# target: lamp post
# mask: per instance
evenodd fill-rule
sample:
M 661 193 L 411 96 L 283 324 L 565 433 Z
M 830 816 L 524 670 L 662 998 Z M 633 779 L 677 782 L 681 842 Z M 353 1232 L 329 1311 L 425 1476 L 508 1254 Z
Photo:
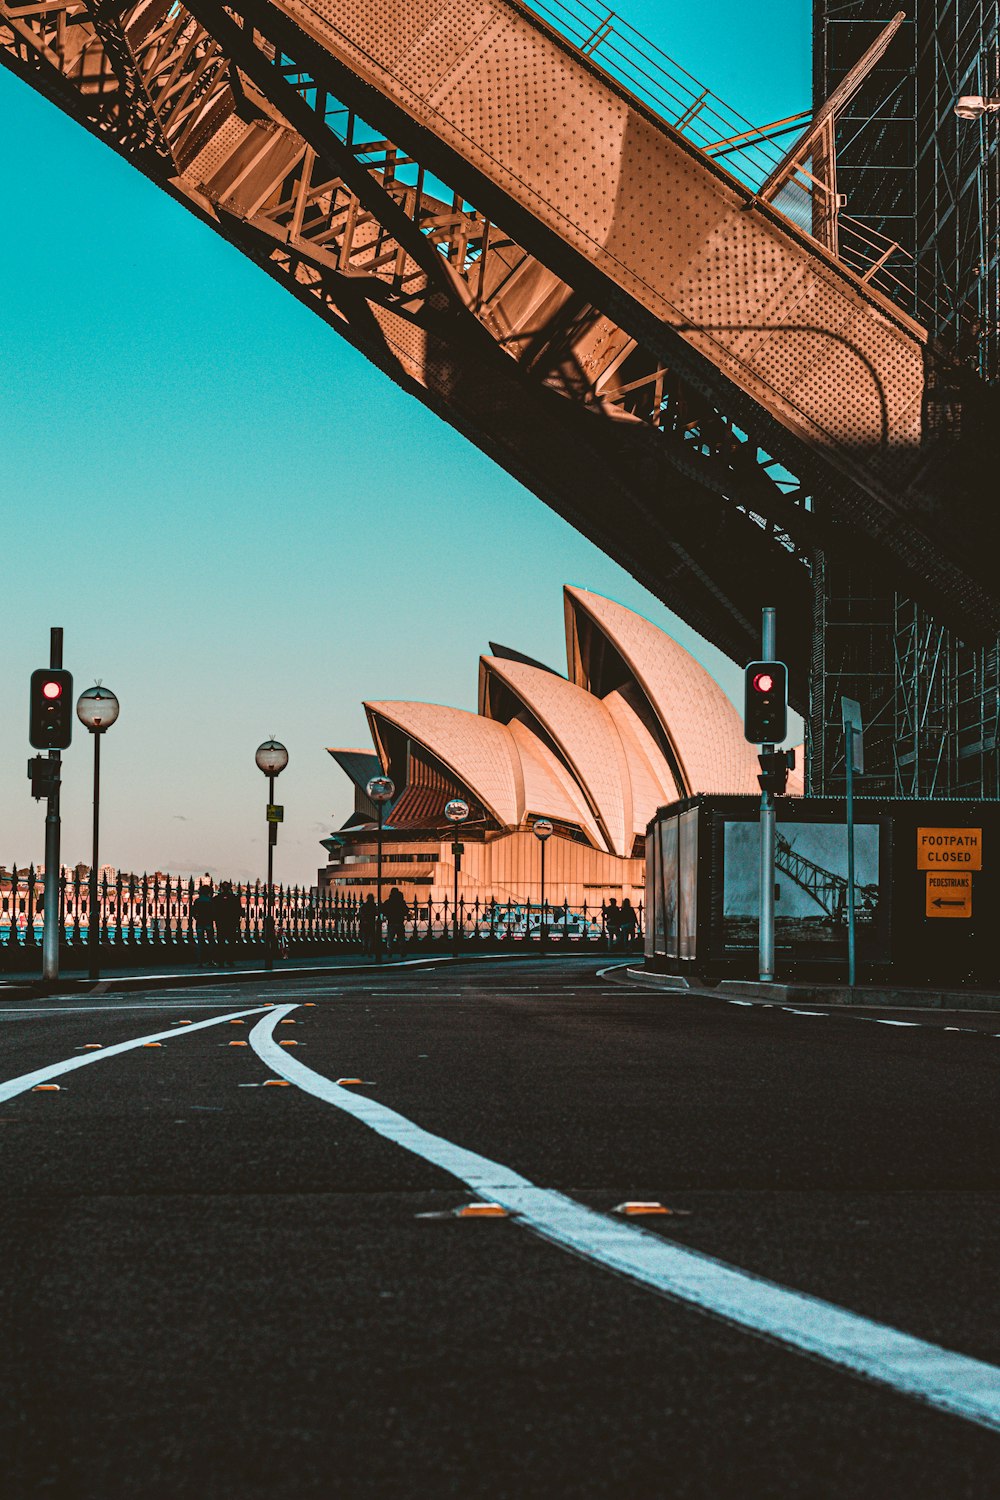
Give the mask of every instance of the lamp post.
M 113 692 L 98 683 L 93 687 L 81 694 L 76 705 L 77 717 L 93 736 L 94 746 L 92 854 L 89 884 L 88 939 L 89 977 L 95 980 L 100 978 L 100 922 L 98 884 L 100 791 L 100 760 L 101 736 L 117 719 L 120 709 L 119 701 Z
M 367 782 L 366 793 L 377 808 L 378 818 L 377 847 L 377 891 L 375 925 L 375 960 L 379 965 L 382 960 L 382 887 L 383 835 L 385 807 L 395 797 L 395 785 L 388 776 L 377 776 Z
M 464 851 L 464 845 L 458 838 L 460 825 L 468 819 L 470 811 L 468 803 L 462 799 L 457 798 L 449 801 L 444 808 L 446 818 L 451 822 L 454 828 L 454 838 L 451 846 L 454 859 L 453 956 L 459 956 L 461 940 L 459 924 L 459 877 L 461 866 L 461 857 Z
M 533 832 L 540 844 L 540 957 L 546 953 L 547 929 L 545 918 L 545 862 L 546 842 L 553 832 L 553 825 L 550 820 L 542 818 L 536 820 L 533 825 Z
M 268 778 L 268 812 L 267 816 L 268 838 L 267 881 L 265 895 L 264 965 L 266 971 L 272 970 L 274 961 L 273 884 L 273 849 L 277 842 L 277 811 L 274 804 L 274 781 L 288 764 L 289 754 L 285 746 L 272 737 L 261 744 L 254 755 L 258 767 Z

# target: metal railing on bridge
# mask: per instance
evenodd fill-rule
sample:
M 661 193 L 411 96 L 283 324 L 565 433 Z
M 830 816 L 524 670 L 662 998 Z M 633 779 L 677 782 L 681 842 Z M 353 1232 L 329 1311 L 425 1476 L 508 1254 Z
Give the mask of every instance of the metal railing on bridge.
M 102 965 L 110 967 L 196 963 L 210 959 L 217 945 L 214 929 L 197 923 L 193 909 L 200 890 L 218 891 L 217 881 L 159 873 L 101 878 L 98 913 Z M 546 902 L 542 911 L 537 903 L 459 898 L 457 926 L 463 946 L 537 949 L 543 936 L 549 947 L 580 951 L 639 947 L 643 934 L 643 903 L 636 903 L 634 935 L 619 934 L 613 910 L 605 902 L 576 907 Z M 364 953 L 374 943 L 361 918 L 362 896 L 280 884 L 273 891 L 277 954 L 294 959 Z M 24 972 L 40 966 L 44 877 L 32 866 L 15 871 L 0 870 L 0 972 Z M 63 968 L 86 966 L 90 931 L 88 874 L 62 872 L 59 882 L 60 942 Z M 420 899 L 410 904 L 403 937 L 408 950 L 446 951 L 455 941 L 455 904 L 446 897 L 439 901 Z M 241 910 L 239 932 L 229 947 L 250 960 L 264 956 L 265 883 L 233 882 Z

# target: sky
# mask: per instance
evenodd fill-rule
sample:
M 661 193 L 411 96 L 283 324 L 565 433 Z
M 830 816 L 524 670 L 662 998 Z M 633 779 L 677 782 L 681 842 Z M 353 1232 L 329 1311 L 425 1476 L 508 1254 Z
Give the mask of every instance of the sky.
M 562 585 L 569 582 L 618 599 L 675 635 L 739 702 L 743 673 L 470 443 L 400 390 L 283 289 L 14 76 L 0 68 L 0 183 L 6 268 L 0 303 L 0 608 L 3 618 L 0 687 L 9 727 L 0 750 L 0 866 L 42 861 L 44 804 L 32 801 L 27 778 L 28 677 L 48 662 L 49 626 L 62 625 L 76 694 L 99 678 L 120 697 L 121 717 L 102 742 L 102 860 L 122 868 L 257 879 L 266 867 L 265 781 L 253 762 L 256 745 L 273 734 L 289 747 L 289 766 L 276 785 L 286 813 L 276 852 L 275 880 L 309 885 L 326 857 L 317 843 L 349 815 L 354 792 L 325 747 L 370 745 L 362 699 L 417 699 L 476 709 L 478 657 L 496 639 L 565 671 Z M 809 0 L 774 0 L 762 27 L 757 8 L 731 0 L 696 6 L 673 0 L 625 0 L 618 12 L 749 119 L 765 123 L 809 106 Z M 80 724 L 63 759 L 63 862 L 90 862 L 92 746 Z

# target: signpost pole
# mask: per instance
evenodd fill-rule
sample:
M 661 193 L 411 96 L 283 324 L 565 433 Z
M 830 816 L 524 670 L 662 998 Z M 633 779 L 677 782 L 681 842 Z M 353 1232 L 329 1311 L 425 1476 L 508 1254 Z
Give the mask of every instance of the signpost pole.
M 855 729 L 853 723 L 846 722 L 847 752 L 846 768 L 847 830 L 847 862 L 848 972 L 849 988 L 854 988 L 856 975 L 855 852 L 853 801 L 854 745 Z
M 776 808 L 773 793 L 762 788 L 760 818 L 759 966 L 759 980 L 774 981 L 774 913 Z M 762 611 L 762 660 L 771 662 L 775 656 L 775 611 L 773 607 L 764 607 Z M 762 756 L 774 752 L 774 744 L 765 744 L 760 747 Z
M 847 864 L 848 983 L 853 990 L 856 980 L 856 914 L 855 891 L 855 838 L 853 797 L 855 772 L 864 772 L 863 731 L 860 702 L 842 696 L 841 707 L 846 746 L 846 811 L 847 833 Z

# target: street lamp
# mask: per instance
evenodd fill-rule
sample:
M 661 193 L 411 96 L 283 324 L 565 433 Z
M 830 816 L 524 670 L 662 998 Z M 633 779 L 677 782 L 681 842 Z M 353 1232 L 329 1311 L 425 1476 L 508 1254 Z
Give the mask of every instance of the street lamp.
M 268 805 L 267 814 L 268 836 L 267 880 L 265 896 L 264 967 L 266 971 L 272 970 L 274 961 L 273 884 L 273 849 L 276 844 L 279 812 L 274 803 L 274 779 L 287 767 L 289 754 L 285 746 L 272 738 L 262 743 L 254 754 L 257 767 L 268 777 Z
M 120 709 L 119 701 L 114 693 L 99 683 L 79 696 L 76 707 L 77 716 L 94 738 L 92 857 L 89 886 L 88 935 L 89 977 L 95 980 L 100 978 L 100 920 L 98 886 L 101 735 L 117 720 Z
M 459 925 L 459 877 L 461 866 L 461 857 L 464 850 L 464 844 L 460 842 L 458 836 L 460 825 L 468 819 L 470 812 L 469 804 L 463 799 L 458 798 L 448 801 L 444 810 L 446 818 L 452 823 L 455 831 L 451 847 L 454 859 L 454 898 L 453 921 L 453 952 L 455 957 L 459 956 L 461 939 Z
M 375 960 L 379 965 L 382 960 L 382 854 L 384 818 L 386 805 L 395 797 L 395 785 L 388 776 L 376 776 L 367 783 L 366 791 L 369 798 L 377 807 L 378 819 L 377 848 L 377 894 L 375 924 Z
M 545 919 L 545 856 L 546 842 L 553 832 L 553 825 L 549 819 L 539 818 L 533 823 L 533 831 L 540 844 L 540 957 L 546 952 L 547 930 Z
M 963 96 L 958 99 L 954 112 L 958 118 L 967 120 L 980 118 L 984 115 L 1000 112 L 1000 97 Z

